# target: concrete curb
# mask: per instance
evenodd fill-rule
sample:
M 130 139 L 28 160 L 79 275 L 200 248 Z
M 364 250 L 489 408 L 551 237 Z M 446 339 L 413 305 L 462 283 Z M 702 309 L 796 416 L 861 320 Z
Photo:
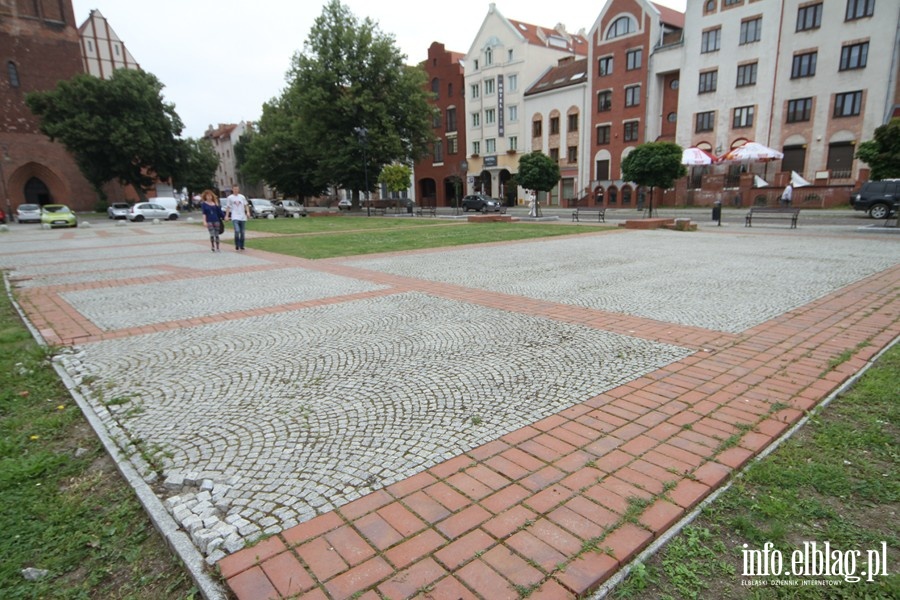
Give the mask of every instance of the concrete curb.
M 110 456 L 121 474 L 134 491 L 139 501 L 168 546 L 181 560 L 198 590 L 206 600 L 225 600 L 227 596 L 223 588 L 208 572 L 208 568 L 204 559 L 185 532 L 180 529 L 161 501 L 128 460 L 122 454 L 119 448 L 108 434 L 103 422 L 90 405 L 77 390 L 78 386 L 55 357 L 52 362 L 54 369 L 82 412 L 84 416 Z M 28 320 L 13 295 L 6 273 L 4 271 L 4 282 L 8 298 L 38 344 L 45 347 L 49 346 L 39 332 Z

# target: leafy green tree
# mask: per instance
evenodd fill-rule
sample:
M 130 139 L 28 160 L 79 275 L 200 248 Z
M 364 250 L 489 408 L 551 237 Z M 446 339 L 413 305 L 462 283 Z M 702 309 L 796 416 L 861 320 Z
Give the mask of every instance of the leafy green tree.
M 183 154 L 179 166 L 176 181 L 179 187 L 187 187 L 191 195 L 199 193 L 206 189 L 215 189 L 215 173 L 219 163 L 218 157 L 212 145 L 208 140 L 189 138 L 181 142 Z
M 855 156 L 865 162 L 871 169 L 871 179 L 878 180 L 892 178 L 900 178 L 900 118 L 895 118 L 888 123 L 875 129 L 873 139 L 860 143 Z
M 683 150 L 679 145 L 669 142 L 652 142 L 639 145 L 622 161 L 623 178 L 636 184 L 650 188 L 649 216 L 653 215 L 652 197 L 654 187 L 660 187 L 666 189 L 673 187 L 675 181 L 687 174 L 686 167 L 681 163 Z
M 534 151 L 522 156 L 519 161 L 518 172 L 516 176 L 517 183 L 525 189 L 539 191 L 548 192 L 556 186 L 560 178 L 560 172 L 558 163 L 540 151 Z
M 383 34 L 371 19 L 358 20 L 339 0 L 330 0 L 316 20 L 303 51 L 294 55 L 284 99 L 290 99 L 296 137 L 315 166 L 319 179 L 353 190 L 353 204 L 358 207 L 359 191 L 376 181 L 383 165 L 395 163 L 411 163 L 426 154 L 433 140 L 432 123 L 435 108 L 429 103 L 430 93 L 425 91 L 425 73 L 420 67 L 408 67 L 392 36 Z M 366 130 L 365 142 L 355 133 L 361 128 Z
M 106 197 L 101 186 L 112 180 L 133 186 L 141 198 L 157 176 L 162 179 L 168 179 L 177 174 L 180 159 L 185 155 L 176 138 L 181 133 L 183 125 L 172 104 L 164 102 L 162 95 L 163 86 L 155 76 L 144 71 L 118 69 L 108 81 L 84 74 L 60 82 L 55 89 L 27 94 L 26 103 L 40 121 L 40 130 L 52 140 L 59 140 L 73 156 L 81 171 L 94 188 L 103 203 Z
M 264 182 L 286 196 L 295 196 L 301 199 L 321 194 L 327 187 L 328 181 L 323 179 L 318 169 L 316 147 L 304 138 L 300 125 L 299 111 L 296 106 L 297 94 L 288 89 L 281 98 L 264 104 L 262 116 L 254 132 L 241 138 L 235 153 L 240 149 L 238 164 L 242 175 L 251 183 Z

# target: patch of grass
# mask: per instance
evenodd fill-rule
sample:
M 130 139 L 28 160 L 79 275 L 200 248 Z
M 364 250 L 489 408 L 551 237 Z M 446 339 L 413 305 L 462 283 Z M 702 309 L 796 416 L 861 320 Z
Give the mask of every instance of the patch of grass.
M 378 253 L 455 246 L 491 242 L 522 240 L 582 233 L 595 233 L 601 229 L 593 226 L 523 223 L 444 223 L 437 221 L 422 225 L 414 226 L 423 222 L 401 219 L 343 219 L 313 218 L 308 221 L 311 227 L 319 225 L 319 221 L 358 221 L 368 226 L 350 230 L 337 228 L 309 231 L 307 235 L 300 235 L 295 232 L 290 235 L 254 239 L 251 244 L 253 248 L 311 259 L 317 259 Z M 264 225 L 277 227 L 273 220 Z M 296 221 L 307 221 L 291 219 L 289 225 Z
M 28 598 L 70 598 L 155 600 L 159 598 L 199 598 L 182 566 L 166 547 L 128 485 L 123 480 L 50 365 L 48 351 L 34 343 L 4 294 L 0 300 L 0 504 L 4 508 L 0 512 L 0 596 L 5 599 Z M 20 570 L 30 567 L 48 571 L 47 576 L 35 582 L 26 581 Z
M 845 395 L 834 400 L 828 407 L 813 413 L 807 425 L 765 459 L 751 465 L 743 477 L 739 479 L 639 571 L 635 570 L 615 593 L 620 598 L 746 598 L 763 599 L 786 598 L 834 598 L 883 599 L 900 597 L 900 468 L 900 408 L 896 390 L 900 389 L 900 346 L 895 346 Z M 866 551 L 880 550 L 884 541 L 887 548 L 888 576 L 878 576 L 874 582 L 845 582 L 833 587 L 762 586 L 750 587 L 741 582 L 768 580 L 763 577 L 743 577 L 743 544 L 753 550 L 762 549 L 765 542 L 772 542 L 790 567 L 791 552 L 803 549 L 804 542 L 816 542 L 821 548 L 826 541 L 838 551 L 861 550 L 857 573 L 865 569 Z M 825 579 L 811 576 L 791 579 Z

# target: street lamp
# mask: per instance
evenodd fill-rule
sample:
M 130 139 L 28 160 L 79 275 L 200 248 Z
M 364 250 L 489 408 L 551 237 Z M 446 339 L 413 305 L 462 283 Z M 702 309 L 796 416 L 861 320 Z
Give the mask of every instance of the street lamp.
M 3 153 L 0 157 L 0 183 L 2 183 L 3 189 L 3 195 L 5 198 L 7 215 L 10 222 L 14 219 L 11 204 L 11 202 L 8 191 L 8 185 L 5 176 L 5 172 L 3 166 L 4 163 L 10 161 L 8 150 L 8 145 L 4 144 L 0 144 L 0 153 Z
M 367 169 L 367 145 L 368 141 L 367 134 L 367 129 L 364 127 L 355 127 L 353 131 L 357 136 L 363 151 L 364 173 L 367 216 L 371 216 L 371 210 L 370 208 Z
M 459 165 L 459 169 L 461 174 L 460 181 L 460 189 L 457 194 L 456 201 L 456 215 L 459 215 L 461 195 L 466 183 L 465 178 L 467 177 L 468 163 L 466 159 L 463 159 Z

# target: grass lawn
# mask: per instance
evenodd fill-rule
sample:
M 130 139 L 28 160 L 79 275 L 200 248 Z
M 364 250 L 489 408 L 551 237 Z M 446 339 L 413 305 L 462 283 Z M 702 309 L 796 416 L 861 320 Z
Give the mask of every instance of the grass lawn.
M 0 299 L 0 507 L 0 596 L 3 600 L 33 598 L 133 599 L 188 598 L 199 597 L 183 567 L 165 545 L 126 482 L 122 478 L 49 363 L 48 351 L 35 343 L 4 293 Z M 39 581 L 27 581 L 20 572 L 28 567 L 48 571 Z
M 767 458 L 752 464 L 748 471 L 645 564 L 639 565 L 613 593 L 612 598 L 663 599 L 701 598 L 730 599 L 821 598 L 900 599 L 900 401 L 900 345 L 893 346 L 850 392 L 814 414 L 808 423 Z M 743 544 L 750 550 L 761 550 L 770 541 L 784 559 L 784 571 L 790 571 L 792 552 L 804 549 L 804 542 L 816 542 L 820 551 L 828 541 L 833 551 L 862 550 L 855 569 L 856 575 L 867 570 L 867 550 L 880 551 L 886 543 L 888 576 L 877 576 L 873 582 L 850 582 L 841 577 L 744 577 Z M 772 580 L 827 580 L 840 583 L 834 586 L 776 586 Z M 850 571 L 849 555 L 842 554 L 842 572 Z
M 503 241 L 522 240 L 602 231 L 616 228 L 584 225 L 533 223 L 505 223 L 501 222 L 475 223 L 436 220 L 341 217 L 313 217 L 304 219 L 254 220 L 249 226 L 250 230 L 282 234 L 277 237 L 256 238 L 248 242 L 248 247 L 305 258 L 315 259 L 462 245 Z

